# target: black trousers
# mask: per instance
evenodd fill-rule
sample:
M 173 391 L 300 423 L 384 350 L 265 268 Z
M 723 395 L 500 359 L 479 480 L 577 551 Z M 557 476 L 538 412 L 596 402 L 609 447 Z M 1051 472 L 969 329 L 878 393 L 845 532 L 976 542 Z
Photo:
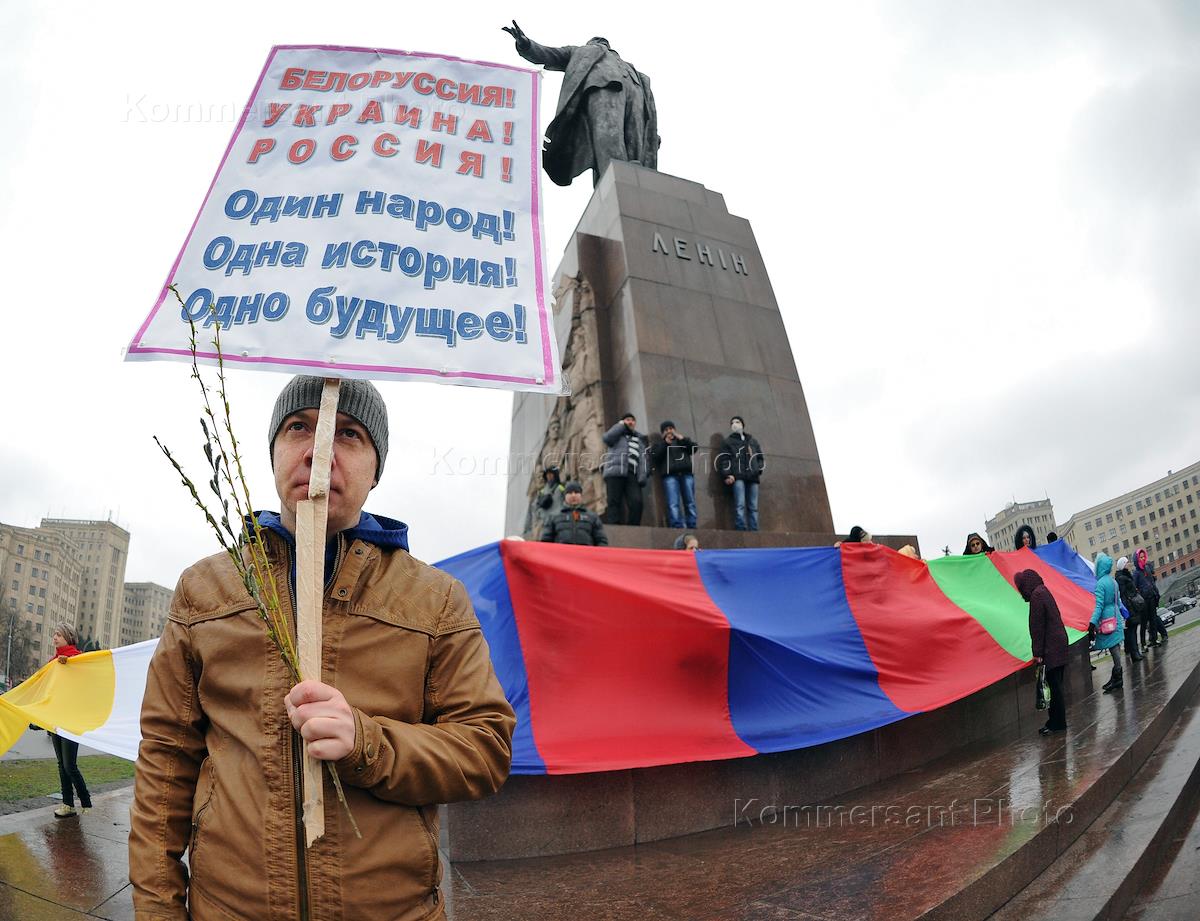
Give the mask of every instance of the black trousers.
M 73 790 L 78 791 L 81 807 L 91 808 L 92 801 L 84 779 L 77 765 L 78 743 L 61 737 L 51 732 L 50 737 L 55 751 L 59 772 L 63 803 L 68 806 L 74 806 L 74 795 Z
M 1156 611 L 1151 614 L 1143 614 L 1143 620 L 1140 628 L 1142 645 L 1146 645 L 1147 639 L 1154 640 L 1161 636 L 1163 638 L 1167 638 L 1167 631 Z
M 1131 657 L 1139 653 L 1138 633 L 1139 629 L 1139 624 L 1134 624 L 1132 618 L 1125 623 L 1124 640 L 1124 649 Z
M 1050 695 L 1049 716 L 1046 726 L 1053 730 L 1062 730 L 1066 728 L 1066 704 L 1064 688 L 1065 665 L 1046 669 L 1045 673 Z
M 624 476 L 609 476 L 604 478 L 607 492 L 607 503 L 605 522 L 611 524 L 640 525 L 643 509 L 643 498 L 642 487 L 633 473 L 629 473 Z

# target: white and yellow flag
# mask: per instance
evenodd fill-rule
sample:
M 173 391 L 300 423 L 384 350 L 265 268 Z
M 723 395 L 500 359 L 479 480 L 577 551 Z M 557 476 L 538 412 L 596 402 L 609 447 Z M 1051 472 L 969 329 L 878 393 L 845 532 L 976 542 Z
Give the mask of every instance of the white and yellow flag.
M 129 646 L 81 654 L 70 658 L 65 665 L 53 659 L 27 680 L 0 697 L 0 756 L 8 751 L 32 723 L 95 749 L 130 760 L 136 760 L 140 736 L 139 720 L 149 663 L 158 643 L 157 639 Z

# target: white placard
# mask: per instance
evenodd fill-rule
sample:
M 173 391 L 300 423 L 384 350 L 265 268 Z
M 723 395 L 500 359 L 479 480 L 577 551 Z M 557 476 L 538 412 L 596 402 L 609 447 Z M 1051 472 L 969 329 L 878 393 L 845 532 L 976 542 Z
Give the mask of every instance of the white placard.
M 127 348 L 127 360 L 190 359 L 188 315 L 198 324 L 198 357 L 211 363 L 213 325 L 220 322 L 222 353 L 230 366 L 339 377 L 426 381 L 560 393 L 559 359 L 550 313 L 540 195 L 541 135 L 537 120 L 540 72 L 425 53 L 327 46 L 278 46 L 273 48 L 195 221 L 153 309 Z M 173 283 L 184 303 L 182 309 L 169 288 Z

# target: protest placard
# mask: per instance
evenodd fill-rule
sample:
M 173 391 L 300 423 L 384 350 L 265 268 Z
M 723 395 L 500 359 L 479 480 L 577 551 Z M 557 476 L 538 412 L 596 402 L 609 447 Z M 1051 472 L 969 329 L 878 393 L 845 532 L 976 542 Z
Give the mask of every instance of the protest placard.
M 215 360 L 202 332 L 220 322 L 224 360 L 232 366 L 340 377 L 428 381 L 557 393 L 563 388 L 549 310 L 540 197 L 541 149 L 538 110 L 540 72 L 425 53 L 327 46 L 276 46 L 272 50 L 201 207 L 157 300 L 127 349 L 126 360 L 190 359 L 188 319 L 200 327 L 200 360 Z M 176 285 L 183 309 L 167 286 Z

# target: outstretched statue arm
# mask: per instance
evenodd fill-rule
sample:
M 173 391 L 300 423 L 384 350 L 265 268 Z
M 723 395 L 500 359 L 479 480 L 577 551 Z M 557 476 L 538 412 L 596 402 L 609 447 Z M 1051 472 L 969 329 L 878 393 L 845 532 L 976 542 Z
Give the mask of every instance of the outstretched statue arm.
M 558 48 L 544 46 L 532 41 L 523 31 L 514 19 L 511 27 L 502 27 L 502 30 L 510 34 L 514 39 L 517 52 L 525 59 L 532 63 L 541 65 L 549 70 L 565 72 L 573 46 L 566 46 Z

